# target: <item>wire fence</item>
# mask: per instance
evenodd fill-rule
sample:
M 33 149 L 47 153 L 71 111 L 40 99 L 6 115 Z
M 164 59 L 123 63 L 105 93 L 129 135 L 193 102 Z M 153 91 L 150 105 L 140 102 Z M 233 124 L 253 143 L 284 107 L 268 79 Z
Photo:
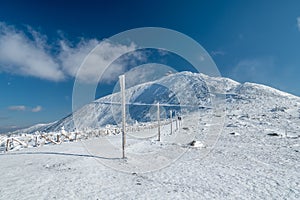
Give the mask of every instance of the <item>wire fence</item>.
M 9 135 L 0 136 L 0 151 L 7 152 L 13 150 L 17 150 L 21 148 L 37 147 L 49 144 L 54 144 L 58 145 L 64 142 L 70 142 L 87 139 L 89 138 L 110 135 L 116 135 L 122 133 L 122 128 L 116 125 L 106 125 L 105 127 L 99 128 L 87 128 L 83 130 L 78 131 L 68 132 L 63 129 L 58 132 L 42 132 L 38 131 L 33 134 L 29 134 L 25 133 L 21 134 Z M 157 119 L 152 121 L 144 122 L 139 122 L 130 124 L 126 124 L 125 128 L 126 132 L 133 132 L 131 133 L 147 130 L 152 130 L 157 129 L 158 139 L 160 141 L 160 130 L 162 126 L 170 125 L 170 134 L 179 129 L 178 128 L 181 124 L 181 113 L 176 113 L 176 108 L 185 108 L 202 109 L 204 108 L 209 109 L 213 108 L 211 106 L 203 105 L 184 105 L 180 104 L 160 103 L 143 103 L 139 102 L 129 103 L 125 103 L 126 106 L 146 106 L 150 107 L 157 106 Z M 92 103 L 98 104 L 115 105 L 122 107 L 120 102 L 98 102 L 96 101 Z M 161 108 L 169 107 L 169 110 L 165 111 L 164 116 L 161 116 Z M 175 125 L 172 124 L 176 121 Z M 170 111 L 169 115 L 167 111 Z

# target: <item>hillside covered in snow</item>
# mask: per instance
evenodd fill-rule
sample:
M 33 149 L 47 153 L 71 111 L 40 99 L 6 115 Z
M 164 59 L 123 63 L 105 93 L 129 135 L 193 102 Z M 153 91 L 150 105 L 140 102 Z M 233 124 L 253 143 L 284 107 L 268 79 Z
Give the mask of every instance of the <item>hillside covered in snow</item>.
M 169 110 L 182 114 L 198 111 L 199 107 L 203 106 L 209 108 L 218 104 L 223 108 L 227 109 L 228 113 L 237 112 L 244 112 L 249 114 L 249 112 L 262 113 L 266 113 L 291 116 L 299 117 L 299 98 L 272 88 L 262 85 L 251 83 L 245 83 L 241 84 L 230 79 L 219 77 L 210 77 L 203 74 L 197 74 L 189 72 L 180 72 L 182 73 L 172 74 L 155 81 L 146 83 L 126 89 L 127 109 L 127 123 L 132 124 L 136 122 L 145 122 L 153 120 L 156 117 L 151 115 L 152 104 L 158 103 L 162 104 L 175 105 L 162 107 L 163 109 L 162 118 L 168 118 Z M 106 96 L 96 100 L 84 106 L 78 110 L 62 119 L 52 123 L 42 125 L 38 125 L 23 130 L 15 131 L 15 133 L 33 133 L 37 131 L 46 132 L 60 131 L 63 126 L 68 131 L 92 129 L 99 128 L 111 124 L 120 124 L 121 109 L 119 104 L 113 104 L 120 102 L 120 95 L 118 92 L 111 95 Z M 220 103 L 215 99 L 220 99 Z M 247 106 L 247 110 L 242 108 Z M 74 118 L 77 125 L 74 124 Z M 262 115 L 261 119 L 265 118 Z M 192 107 L 185 107 L 187 105 Z

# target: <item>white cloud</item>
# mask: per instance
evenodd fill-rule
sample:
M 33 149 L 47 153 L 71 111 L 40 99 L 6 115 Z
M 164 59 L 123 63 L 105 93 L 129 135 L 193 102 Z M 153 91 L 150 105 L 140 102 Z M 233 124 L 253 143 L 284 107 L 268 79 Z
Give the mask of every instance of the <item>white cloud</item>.
M 35 112 L 39 112 L 43 109 L 41 105 L 40 107 L 39 105 L 33 108 L 28 107 L 24 105 L 12 105 L 14 106 L 9 106 L 8 109 L 14 111 L 28 111 Z
M 68 44 L 63 41 L 60 42 L 62 50 L 59 57 L 62 62 L 63 70 L 69 75 L 75 77 L 76 75 L 79 80 L 90 83 L 91 82 L 97 82 L 99 77 L 98 76 L 100 70 L 102 72 L 106 69 L 104 68 L 121 55 L 129 51 L 134 51 L 136 47 L 133 43 L 129 46 L 121 45 L 117 44 L 113 44 L 107 40 L 103 40 L 101 43 L 96 40 L 91 40 L 89 41 L 81 41 L 77 46 L 72 48 Z M 118 75 L 124 72 L 126 66 L 121 62 L 124 60 L 119 60 L 119 62 L 115 63 L 106 70 L 101 80 L 107 82 L 117 79 Z M 85 61 L 85 67 L 77 74 L 80 65 L 86 56 L 98 43 L 97 48 L 89 55 L 89 59 Z M 140 59 L 139 55 L 137 52 L 134 56 L 138 59 Z
M 300 30 L 300 17 L 298 17 L 297 20 L 297 25 L 299 32 Z
M 0 71 L 25 76 L 30 76 L 53 81 L 60 81 L 64 80 L 68 77 L 75 77 L 80 66 L 87 54 L 98 45 L 97 52 L 89 61 L 89 67 L 80 73 L 78 78 L 83 81 L 90 82 L 98 81 L 97 70 L 102 69 L 118 57 L 128 51 L 132 51 L 136 49 L 136 45 L 132 44 L 128 46 L 117 44 L 113 44 L 106 40 L 100 41 L 96 39 L 83 39 L 76 45 L 72 45 L 65 39 L 60 39 L 58 46 L 59 46 L 58 50 L 48 45 L 46 36 L 41 34 L 30 27 L 27 27 L 27 31 L 23 31 L 19 30 L 13 26 L 0 22 Z M 124 72 L 124 63 L 120 62 L 116 63 L 106 71 L 105 75 L 102 79 L 102 81 L 108 81 L 115 80 L 119 74 Z M 142 59 L 140 53 L 133 54 L 138 59 Z
M 36 107 L 31 109 L 32 112 L 40 112 L 42 110 L 42 106 L 36 106 Z
M 224 56 L 225 54 L 225 52 L 224 51 L 216 50 L 217 51 L 213 51 L 211 52 L 212 56 L 219 56 L 217 55 Z
M 13 26 L 8 26 L 4 23 L 0 23 L 0 71 L 2 71 L 21 75 L 38 77 L 44 79 L 56 81 L 64 79 L 64 75 L 60 69 L 59 65 L 55 61 L 51 55 L 47 51 L 45 47 L 45 38 L 40 36 L 37 32 L 29 31 L 33 38 L 31 41 L 25 34 L 26 33 L 16 30 Z
M 245 59 L 238 62 L 235 67 L 232 68 L 231 75 L 233 79 L 242 82 L 248 81 L 253 82 L 258 82 L 260 83 L 265 81 L 268 76 L 270 78 L 271 74 L 269 74 L 273 71 L 274 65 L 274 58 L 270 57 L 265 57 L 265 58 Z
M 18 111 L 25 111 L 26 110 L 26 106 L 22 105 L 15 105 L 13 106 L 9 106 L 8 108 L 9 110 Z
M 70 76 L 75 77 L 78 69 L 86 56 L 89 52 L 99 44 L 99 40 L 93 39 L 88 41 L 82 40 L 74 47 L 73 47 L 65 40 L 60 40 L 60 46 L 61 50 L 58 56 L 59 61 L 60 60 L 62 67 L 63 71 Z
M 174 69 L 166 65 L 155 63 L 147 63 L 134 68 L 129 71 L 125 73 L 126 81 L 126 87 L 130 87 L 147 82 L 154 81 L 165 76 L 166 76 L 167 73 L 171 72 L 175 72 Z

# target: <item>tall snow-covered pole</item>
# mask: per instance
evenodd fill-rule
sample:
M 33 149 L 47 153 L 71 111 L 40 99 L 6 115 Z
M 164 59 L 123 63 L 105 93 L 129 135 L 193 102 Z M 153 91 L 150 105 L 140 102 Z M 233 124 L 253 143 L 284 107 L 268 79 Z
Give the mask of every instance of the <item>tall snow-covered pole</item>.
M 170 125 L 172 126 L 170 126 L 171 130 L 171 135 L 173 133 L 172 122 L 172 110 L 170 110 L 170 123 L 171 121 Z
M 177 114 L 175 109 L 175 115 L 176 127 L 175 131 L 179 130 L 178 129 L 178 119 Z
M 125 148 L 126 138 L 125 134 L 126 124 L 126 106 L 125 89 L 125 75 L 120 75 L 122 76 L 119 76 L 120 85 L 121 93 L 122 114 L 122 158 L 125 158 Z
M 158 127 L 158 141 L 160 141 L 160 106 L 158 102 L 157 105 L 157 113 Z

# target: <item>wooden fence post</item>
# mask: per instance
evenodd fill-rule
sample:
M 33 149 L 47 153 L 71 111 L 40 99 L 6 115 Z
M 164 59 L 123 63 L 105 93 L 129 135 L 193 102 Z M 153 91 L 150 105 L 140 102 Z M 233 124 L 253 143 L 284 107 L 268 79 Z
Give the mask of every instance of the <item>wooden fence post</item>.
M 176 124 L 176 130 L 178 130 L 178 120 L 177 116 L 175 116 Z
M 38 145 L 38 136 L 36 134 L 35 139 L 35 147 L 39 146 Z
M 57 134 L 57 140 L 58 144 L 60 141 L 60 136 L 61 135 Z
M 158 102 L 157 104 L 157 113 L 158 127 L 158 141 L 160 141 L 160 125 L 161 127 L 160 122 L 160 106 Z
M 9 149 L 10 145 L 10 138 L 8 138 L 6 142 L 6 152 L 8 152 L 10 148 Z
M 126 105 L 125 88 L 125 75 L 121 75 L 120 77 L 119 75 L 120 87 L 121 91 L 120 92 L 121 96 L 122 112 L 122 157 L 124 160 L 125 156 L 125 148 L 126 138 L 125 134 L 126 122 Z
M 170 110 L 170 118 L 171 124 L 170 122 L 171 135 L 173 131 L 172 128 L 173 130 L 172 123 L 172 110 Z

